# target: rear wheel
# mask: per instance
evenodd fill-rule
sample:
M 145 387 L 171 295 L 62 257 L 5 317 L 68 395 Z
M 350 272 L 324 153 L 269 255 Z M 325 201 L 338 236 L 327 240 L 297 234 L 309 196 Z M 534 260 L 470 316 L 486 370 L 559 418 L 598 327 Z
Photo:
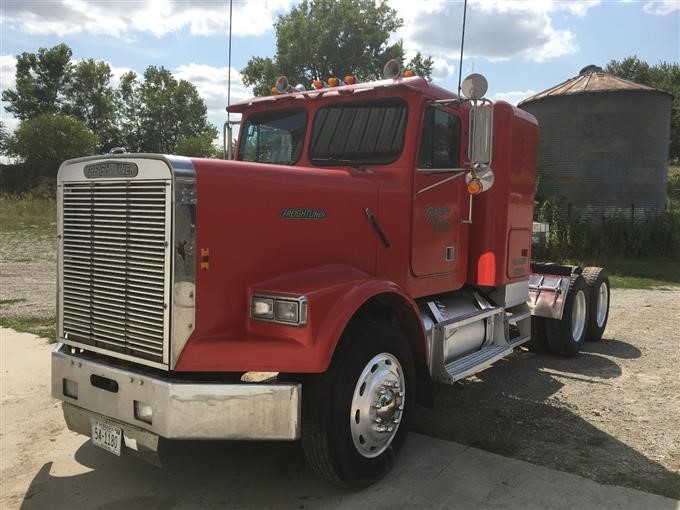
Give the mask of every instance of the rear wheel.
M 587 285 L 582 275 L 572 274 L 569 289 L 565 299 L 562 320 L 552 319 L 547 321 L 548 344 L 551 352 L 566 357 L 574 357 L 580 350 L 587 334 L 588 308 Z
M 602 337 L 608 321 L 610 297 L 610 288 L 608 274 L 604 268 L 594 267 L 586 267 L 582 273 L 587 285 L 589 304 L 589 312 L 586 341 L 599 341 Z
M 380 321 L 358 321 L 349 327 L 327 372 L 323 374 L 308 377 L 303 384 L 303 418 L 302 443 L 308 462 L 317 474 L 340 486 L 351 487 L 364 487 L 378 480 L 390 470 L 407 435 L 409 413 L 414 401 L 414 363 L 408 343 L 399 329 L 391 323 Z
M 537 353 L 549 351 L 547 336 L 547 319 L 539 316 L 531 316 L 531 340 L 525 344 L 529 351 Z

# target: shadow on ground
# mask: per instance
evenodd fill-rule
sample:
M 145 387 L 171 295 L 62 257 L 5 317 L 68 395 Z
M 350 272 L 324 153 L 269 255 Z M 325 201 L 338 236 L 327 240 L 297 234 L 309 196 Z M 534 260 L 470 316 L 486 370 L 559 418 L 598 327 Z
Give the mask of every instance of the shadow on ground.
M 67 476 L 52 475 L 53 463 L 46 463 L 34 478 L 26 494 L 21 509 L 34 509 L 89 508 L 101 510 L 123 510 L 140 509 L 153 510 L 223 508 L 288 508 L 303 509 L 311 501 L 341 496 L 343 492 L 317 478 L 307 466 L 298 443 L 234 442 L 213 442 L 179 441 L 164 445 L 163 468 L 156 467 L 131 456 L 115 457 L 93 445 L 84 437 L 84 442 L 75 453 L 75 459 L 80 465 L 93 469 L 88 472 Z
M 440 385 L 436 387 L 434 409 L 420 409 L 411 427 L 420 433 L 477 447 L 500 454 L 567 471 L 604 483 L 627 486 L 680 500 L 680 474 L 673 472 L 598 428 L 596 424 L 605 422 L 609 408 L 571 409 L 562 401 L 553 397 L 568 381 L 578 384 L 582 391 L 602 392 L 615 391 L 611 382 L 622 375 L 621 367 L 612 359 L 629 360 L 639 358 L 642 352 L 636 347 L 620 340 L 604 339 L 599 342 L 586 344 L 579 356 L 569 359 L 517 350 L 513 355 L 473 378 L 462 381 L 453 387 Z
M 621 369 L 612 359 L 635 359 L 641 352 L 625 342 L 609 340 L 588 347 L 576 360 L 560 359 L 521 351 L 514 354 L 512 362 L 504 362 L 454 387 L 437 387 L 435 410 L 417 408 L 412 428 L 416 431 L 581 475 L 597 481 L 636 488 L 678 499 L 680 495 L 680 477 L 599 429 L 553 398 L 566 378 L 579 381 L 587 388 L 593 385 L 606 385 L 621 375 Z M 314 475 L 306 464 L 299 443 L 174 442 L 163 444 L 164 469 L 160 469 L 128 456 L 118 458 L 92 446 L 84 436 L 74 459 L 91 471 L 61 474 L 51 463 L 46 463 L 33 479 L 21 505 L 22 510 L 74 508 L 164 510 L 230 508 L 288 508 L 300 510 L 321 506 L 351 508 L 356 496 L 328 484 Z M 426 453 L 415 436 L 390 479 L 369 489 L 371 496 L 384 507 L 396 485 L 401 491 L 432 492 L 427 486 L 409 488 L 408 484 L 433 466 L 450 466 L 448 459 L 436 459 L 435 444 Z M 487 465 L 471 464 L 464 457 L 465 447 L 458 446 L 452 477 L 465 477 L 462 481 L 447 478 L 446 483 L 460 492 L 482 480 L 505 501 L 504 490 L 526 491 L 526 478 L 512 490 L 504 477 L 512 474 L 493 472 L 494 458 Z M 403 500 L 397 507 L 412 507 L 418 502 Z

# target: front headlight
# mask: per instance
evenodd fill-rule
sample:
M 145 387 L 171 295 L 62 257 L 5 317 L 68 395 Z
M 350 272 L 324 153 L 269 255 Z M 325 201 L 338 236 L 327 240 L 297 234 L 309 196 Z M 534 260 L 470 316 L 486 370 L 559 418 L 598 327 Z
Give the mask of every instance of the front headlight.
M 302 296 L 298 297 L 253 295 L 251 299 L 250 309 L 252 318 L 258 320 L 300 326 L 306 324 L 307 320 L 307 300 Z
M 256 296 L 252 298 L 251 308 L 252 318 L 265 319 L 274 319 L 274 299 Z

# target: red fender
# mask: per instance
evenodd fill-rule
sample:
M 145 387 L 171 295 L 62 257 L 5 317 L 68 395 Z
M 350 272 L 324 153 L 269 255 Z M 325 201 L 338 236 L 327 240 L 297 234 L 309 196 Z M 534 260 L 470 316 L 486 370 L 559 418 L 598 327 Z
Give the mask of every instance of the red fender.
M 409 306 L 415 316 L 419 316 L 417 305 L 406 293 L 393 282 L 376 278 L 353 267 L 340 265 L 333 265 L 314 268 L 258 283 L 250 287 L 250 294 L 281 294 L 306 297 L 308 304 L 308 323 L 300 327 L 263 322 L 248 318 L 245 331 L 210 337 L 191 337 L 179 359 L 176 369 L 182 371 L 220 371 L 235 372 L 258 371 L 320 373 L 327 369 L 337 344 L 344 330 L 356 312 L 373 297 L 386 294 L 396 296 Z M 422 324 L 419 320 L 423 350 L 427 350 Z

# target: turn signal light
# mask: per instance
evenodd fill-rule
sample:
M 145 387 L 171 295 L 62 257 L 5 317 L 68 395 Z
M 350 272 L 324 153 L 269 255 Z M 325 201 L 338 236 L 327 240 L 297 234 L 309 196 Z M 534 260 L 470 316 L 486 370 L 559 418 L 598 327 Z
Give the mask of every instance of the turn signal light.
M 482 186 L 478 178 L 472 178 L 467 184 L 467 189 L 469 194 L 474 195 L 479 194 L 482 190 Z
M 492 188 L 495 180 L 494 172 L 488 165 L 482 164 L 475 164 L 473 168 L 466 174 L 465 179 L 468 191 L 472 196 L 487 191 Z
M 271 95 L 278 95 L 279 93 L 279 92 L 275 86 L 271 88 Z

